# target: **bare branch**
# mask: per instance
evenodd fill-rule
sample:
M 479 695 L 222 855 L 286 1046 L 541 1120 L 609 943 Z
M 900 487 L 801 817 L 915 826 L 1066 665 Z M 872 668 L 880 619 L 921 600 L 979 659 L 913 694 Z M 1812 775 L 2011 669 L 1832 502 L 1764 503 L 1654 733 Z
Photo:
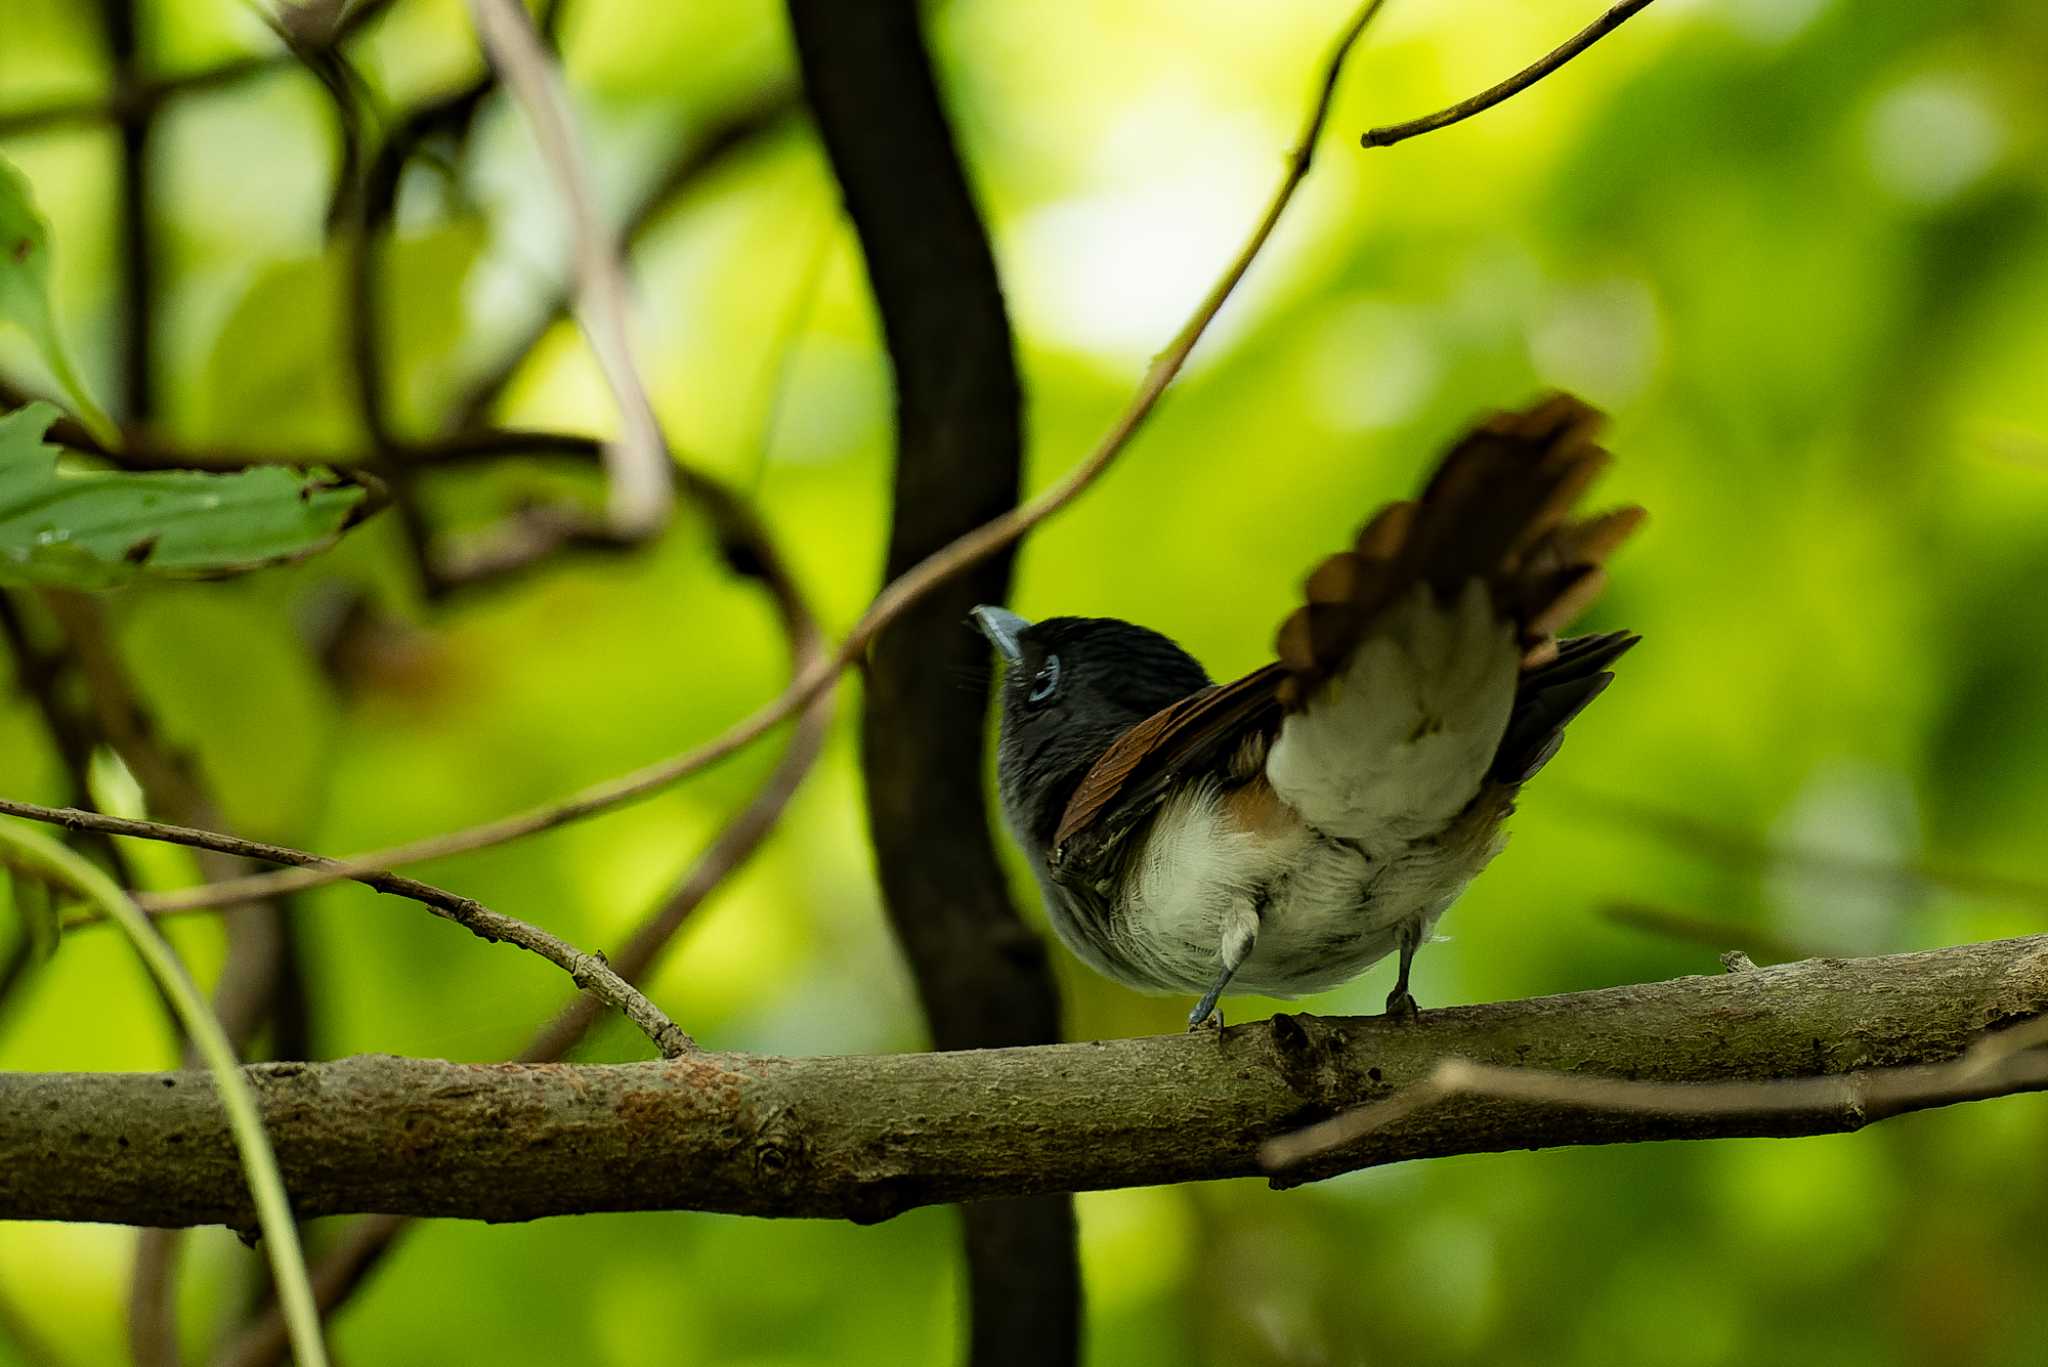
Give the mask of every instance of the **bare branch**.
M 539 955 L 566 971 L 578 986 L 626 1015 L 669 1059 L 694 1051 L 696 1044 L 641 993 L 621 979 L 600 954 L 587 954 L 539 927 L 492 910 L 475 901 L 410 878 L 375 872 L 345 876 L 376 890 L 416 901 L 488 941 L 508 943 Z M 0 813 L 64 827 L 159 841 L 278 864 L 318 868 L 332 863 L 317 855 L 287 847 L 172 824 L 123 818 L 70 808 L 53 808 L 0 797 Z M 68 929 L 98 922 L 99 917 L 89 914 L 72 918 Z
M 1247 242 L 1174 340 L 1153 364 L 1133 399 L 1092 454 L 1049 490 L 946 545 L 884 588 L 833 654 L 800 674 L 783 693 L 708 742 L 686 752 L 554 802 L 487 823 L 311 867 L 153 896 L 147 904 L 157 911 L 223 904 L 322 885 L 400 865 L 465 853 L 533 835 L 644 798 L 747 747 L 808 705 L 890 622 L 939 583 L 1003 549 L 1066 506 L 1102 474 L 1136 434 L 1264 245 L 1308 170 L 1345 57 L 1384 0 L 1371 0 L 1349 24 L 1329 57 L 1303 130 L 1278 190 Z
M 2022 1058 L 2048 1040 L 2048 1016 L 1985 1037 L 1952 1062 L 1770 1081 L 1666 1082 L 1575 1075 L 1528 1068 L 1482 1064 L 1459 1058 L 1444 1059 L 1425 1080 L 1389 1098 L 1265 1144 L 1260 1159 L 1269 1171 L 1282 1172 L 1312 1158 L 1338 1150 L 1426 1108 L 1463 1096 L 1647 1116 L 1714 1117 L 1741 1114 L 1789 1116 L 1882 1116 L 1918 1108 L 2048 1087 L 2048 1058 Z
M 1377 1163 L 1561 1145 L 1847 1132 L 1908 1111 L 2048 1087 L 2048 1060 L 2037 1045 L 1965 1080 L 1893 1072 L 1949 1064 L 1986 1035 L 2048 1013 L 2048 935 L 1881 958 L 1807 963 L 1508 1003 L 1428 1011 L 1412 1022 L 1285 1015 L 1216 1032 L 1018 1049 L 799 1059 L 711 1053 L 629 1065 L 468 1066 L 384 1057 L 250 1068 L 297 1209 L 306 1217 L 355 1210 L 508 1221 L 595 1210 L 668 1209 L 879 1220 L 920 1205 L 1256 1174 L 1264 1142 L 1428 1080 L 1445 1059 L 1660 1085 L 1855 1077 L 1854 1093 L 1796 1108 L 1595 1109 L 1466 1094 L 1415 1111 L 1273 1180 L 1285 1186 Z M 194 1074 L 0 1074 L 0 1218 L 175 1224 L 247 1221 L 250 1214 L 214 1090 Z
M 129 434 L 129 442 L 117 451 L 110 449 L 73 418 L 59 417 L 51 426 L 47 439 L 65 448 L 99 458 L 118 468 L 137 470 L 184 469 L 231 471 L 260 466 L 329 467 L 354 473 L 378 463 L 381 453 L 343 450 L 306 450 L 230 447 L 201 449 L 161 440 L 146 432 Z M 408 461 L 422 465 L 465 466 L 502 459 L 553 456 L 590 466 L 601 462 L 603 442 L 587 434 L 524 428 L 483 427 L 426 440 L 404 441 L 394 436 L 395 450 Z M 42 396 L 0 377 L 0 408 L 12 410 Z
M 633 357 L 628 331 L 628 290 L 613 235 L 601 218 L 576 141 L 566 97 L 525 8 L 515 0 L 470 0 L 476 26 L 493 63 L 527 117 L 571 220 L 579 290 L 579 320 L 621 413 L 624 437 L 605 448 L 610 487 L 609 518 L 615 530 L 628 535 L 648 535 L 662 526 L 670 514 L 674 485 L 671 460 Z
M 1620 0 L 1585 28 L 1536 62 L 1490 88 L 1438 112 L 1401 123 L 1371 128 L 1361 136 L 1361 145 L 1368 148 L 1390 145 L 1461 122 L 1514 96 L 1566 64 L 1639 11 L 1647 7 L 1651 0 Z

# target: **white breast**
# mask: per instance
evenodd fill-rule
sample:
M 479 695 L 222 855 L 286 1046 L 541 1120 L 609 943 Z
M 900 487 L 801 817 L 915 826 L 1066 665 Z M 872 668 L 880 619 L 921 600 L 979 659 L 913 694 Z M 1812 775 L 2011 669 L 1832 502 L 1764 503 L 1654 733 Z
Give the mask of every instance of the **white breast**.
M 1221 946 L 1233 918 L 1255 909 L 1259 923 L 1253 952 L 1232 981 L 1233 990 L 1287 996 L 1333 987 L 1358 975 L 1396 947 L 1398 926 L 1417 919 L 1424 934 L 1494 850 L 1449 850 L 1432 841 L 1396 844 L 1370 857 L 1355 844 L 1326 836 L 1297 820 L 1278 831 L 1248 832 L 1230 818 L 1219 783 L 1195 784 L 1167 802 L 1151 826 L 1127 876 L 1117 927 L 1119 952 L 1148 979 L 1132 985 L 1163 992 L 1201 992 L 1219 972 Z

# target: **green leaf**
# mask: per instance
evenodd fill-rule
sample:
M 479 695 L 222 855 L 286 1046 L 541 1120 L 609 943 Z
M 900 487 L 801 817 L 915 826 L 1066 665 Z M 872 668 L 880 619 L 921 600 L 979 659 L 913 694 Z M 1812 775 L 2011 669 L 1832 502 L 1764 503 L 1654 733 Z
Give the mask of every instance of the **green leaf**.
M 180 471 L 142 473 L 59 470 L 57 450 L 41 441 L 57 410 L 39 402 L 0 418 L 0 584 L 39 584 L 106 589 L 144 574 L 191 577 L 218 577 L 312 554 L 333 543 L 365 496 L 363 487 L 341 483 L 329 473 L 266 466 L 229 474 Z
M 118 437 L 113 425 L 91 397 L 70 360 L 59 333 L 49 295 L 50 248 L 48 226 L 37 211 L 27 178 L 5 158 L 0 156 L 0 321 L 11 321 L 28 333 L 51 373 L 70 398 L 79 415 L 101 440 L 112 444 Z
M 0 866 L 0 874 L 4 874 L 15 917 L 21 924 L 35 961 L 47 960 L 55 951 L 61 937 L 61 918 L 50 888 L 41 878 L 26 870 Z

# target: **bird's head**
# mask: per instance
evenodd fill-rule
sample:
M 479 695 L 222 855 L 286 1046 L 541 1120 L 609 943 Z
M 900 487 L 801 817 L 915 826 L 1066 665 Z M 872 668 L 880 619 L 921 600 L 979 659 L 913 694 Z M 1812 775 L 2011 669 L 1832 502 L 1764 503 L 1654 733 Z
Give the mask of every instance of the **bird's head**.
M 1162 634 L 1117 619 L 1058 617 L 1034 623 L 1000 606 L 975 607 L 973 621 L 1005 664 L 997 774 L 1005 809 L 1017 834 L 1039 850 L 1048 849 L 1067 801 L 1087 771 L 1117 737 L 1153 713 L 1211 683 L 1205 671 L 1188 653 Z

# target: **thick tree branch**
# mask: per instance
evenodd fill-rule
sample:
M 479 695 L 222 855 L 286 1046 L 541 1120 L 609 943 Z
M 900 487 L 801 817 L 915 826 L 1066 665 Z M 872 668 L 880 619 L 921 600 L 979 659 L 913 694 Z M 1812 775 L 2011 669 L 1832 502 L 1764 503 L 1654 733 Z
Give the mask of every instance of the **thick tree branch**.
M 1285 1015 L 1216 1032 L 1073 1045 L 876 1057 L 798 1059 L 704 1053 L 664 1062 L 620 1065 L 463 1065 L 380 1057 L 250 1068 L 297 1210 L 306 1216 L 365 1210 L 505 1221 L 596 1210 L 685 1209 L 878 1221 L 919 1205 L 1259 1174 L 1261 1142 L 1430 1078 L 1443 1058 L 1589 1076 L 1692 1084 L 1858 1074 L 1856 1098 L 1801 1110 L 1631 1111 L 1472 1095 L 1415 1111 L 1286 1176 L 1290 1183 L 1381 1163 L 1473 1152 L 1646 1140 L 1839 1133 L 1909 1111 L 2048 1086 L 2048 1064 L 2039 1047 L 1972 1068 L 1900 1073 L 1956 1060 L 1984 1035 L 2048 1013 L 2048 935 L 1880 958 L 1826 961 L 1428 1013 L 1411 1023 Z M 211 1084 L 199 1074 L 0 1074 L 0 1218 L 247 1225 L 249 1201 Z
M 1021 398 L 1009 326 L 993 255 L 944 114 L 912 0 L 850 6 L 835 0 L 791 0 L 789 10 L 808 101 L 863 251 L 895 379 L 897 442 L 885 582 L 897 579 L 956 538 L 1014 509 L 1021 485 Z M 985 644 L 963 626 L 973 605 L 1007 599 L 1013 554 L 1006 547 L 939 585 L 878 633 L 868 652 L 862 737 L 865 792 L 885 908 L 912 969 L 935 1047 L 944 1050 L 1050 1043 L 1060 1037 L 1057 994 L 1041 943 L 1016 915 L 991 837 L 982 779 L 989 690 Z M 971 1364 L 1072 1364 L 1079 1354 L 1081 1292 L 1072 1201 L 1056 1196 L 975 1204 L 964 1209 Z

